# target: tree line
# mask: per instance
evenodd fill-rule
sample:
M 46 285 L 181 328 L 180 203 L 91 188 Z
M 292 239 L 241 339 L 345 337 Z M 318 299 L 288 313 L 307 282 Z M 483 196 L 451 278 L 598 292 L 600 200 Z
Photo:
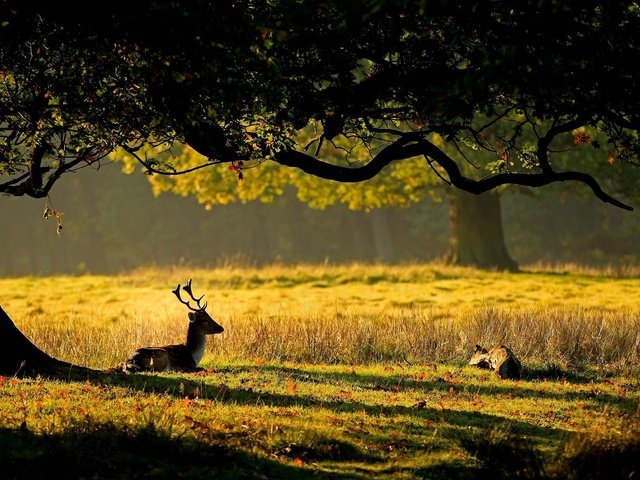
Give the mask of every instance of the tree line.
M 450 235 L 449 200 L 425 199 L 411 206 L 377 209 L 367 212 L 350 210 L 344 205 L 327 206 L 324 210 L 314 209 L 299 201 L 291 190 L 268 205 L 260 202 L 238 203 L 206 209 L 192 198 L 167 193 L 154 197 L 142 175 L 122 175 L 119 165 L 109 165 L 98 171 L 86 170 L 64 179 L 48 200 L 4 199 L 0 204 L 0 221 L 4 227 L 0 236 L 0 275 L 18 275 L 98 273 L 114 273 L 146 265 L 177 265 L 211 266 L 232 262 L 257 265 L 279 262 L 394 262 L 450 260 Z M 519 264 L 569 262 L 590 265 L 633 263 L 640 259 L 640 247 L 636 240 L 640 225 L 640 217 L 577 195 L 569 195 L 560 188 L 537 197 L 515 193 L 503 193 L 501 203 L 505 245 L 511 257 Z M 41 217 L 45 203 L 64 213 L 60 235 L 53 220 Z

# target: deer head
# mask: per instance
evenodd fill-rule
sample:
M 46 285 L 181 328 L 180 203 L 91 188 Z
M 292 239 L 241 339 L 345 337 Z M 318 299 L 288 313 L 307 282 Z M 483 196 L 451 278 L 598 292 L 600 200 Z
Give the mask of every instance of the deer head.
M 487 369 L 491 369 L 491 366 L 487 350 L 480 345 L 476 345 L 475 350 L 469 362 L 469 365 L 474 365 L 480 368 Z
M 216 322 L 214 320 L 206 311 L 207 303 L 201 304 L 204 295 L 198 298 L 196 298 L 193 294 L 191 286 L 192 280 L 188 279 L 186 285 L 181 287 L 180 284 L 172 291 L 181 303 L 185 305 L 191 310 L 188 315 L 191 325 L 198 328 L 199 331 L 205 334 L 218 334 L 223 332 L 224 328 Z M 197 308 L 192 307 L 189 300 L 183 300 L 180 293 L 181 289 L 187 293 L 195 303 Z

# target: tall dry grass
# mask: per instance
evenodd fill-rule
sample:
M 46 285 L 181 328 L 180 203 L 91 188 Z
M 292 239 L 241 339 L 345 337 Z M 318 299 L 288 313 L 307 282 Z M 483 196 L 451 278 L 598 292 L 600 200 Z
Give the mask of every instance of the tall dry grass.
M 600 368 L 637 369 L 640 364 L 640 310 L 610 311 L 604 309 L 572 307 L 505 307 L 456 308 L 410 308 L 382 313 L 332 311 L 290 315 L 284 312 L 274 314 L 257 311 L 240 315 L 231 315 L 222 322 L 226 329 L 224 334 L 209 339 L 205 362 L 219 363 L 232 359 L 321 363 L 424 362 L 466 362 L 477 342 L 485 346 L 508 344 L 527 365 L 594 366 Z M 159 345 L 183 341 L 186 334 L 187 320 L 178 321 L 170 314 L 157 316 L 151 325 L 145 315 L 133 312 L 106 323 L 92 322 L 88 323 L 49 321 L 43 316 L 21 325 L 22 330 L 39 346 L 49 353 L 69 361 L 98 368 L 113 366 L 121 362 L 129 352 L 142 345 Z
M 254 267 L 227 265 L 213 269 L 147 268 L 112 277 L 98 276 L 0 279 L 0 303 L 19 326 L 40 348 L 62 359 L 99 368 L 121 363 L 128 353 L 141 346 L 183 342 L 187 326 L 186 311 L 170 293 L 176 284 L 192 276 L 197 294 L 205 293 L 210 312 L 225 328 L 225 333 L 209 340 L 205 362 L 216 363 L 232 359 L 324 363 L 413 362 L 466 362 L 476 343 L 488 346 L 507 343 L 527 365 L 592 365 L 601 368 L 638 368 L 640 353 L 640 280 L 631 266 L 623 271 L 604 270 L 587 272 L 576 268 L 562 272 L 549 266 L 520 274 L 492 272 L 436 264 L 382 265 L 351 264 Z

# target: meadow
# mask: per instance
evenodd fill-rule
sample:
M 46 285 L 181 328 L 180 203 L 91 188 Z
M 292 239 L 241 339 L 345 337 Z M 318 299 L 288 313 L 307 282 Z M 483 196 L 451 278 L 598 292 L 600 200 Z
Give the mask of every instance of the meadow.
M 119 365 L 131 351 L 143 345 L 159 345 L 184 341 L 187 310 L 170 292 L 191 277 L 195 295 L 205 294 L 209 312 L 226 330 L 208 341 L 202 372 L 191 374 L 122 375 L 115 373 L 79 380 L 0 377 L 0 471 L 9 478 L 42 478 L 51 475 L 61 457 L 65 478 L 508 478 L 597 478 L 604 468 L 611 475 L 640 471 L 640 295 L 639 270 L 592 270 L 571 266 L 561 268 L 533 267 L 520 273 L 489 272 L 434 264 L 380 265 L 353 264 L 254 267 L 229 265 L 208 269 L 146 268 L 115 276 L 16 277 L 0 279 L 0 304 L 33 343 L 59 359 L 101 370 Z M 508 344 L 525 364 L 521 381 L 501 380 L 490 372 L 466 366 L 475 345 Z

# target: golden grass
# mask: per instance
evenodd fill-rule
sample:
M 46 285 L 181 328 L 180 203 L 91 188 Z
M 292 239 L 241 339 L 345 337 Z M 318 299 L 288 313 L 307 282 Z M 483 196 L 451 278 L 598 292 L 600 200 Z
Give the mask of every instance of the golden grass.
M 640 279 L 634 276 L 582 271 L 535 271 L 513 274 L 431 265 L 356 265 L 251 268 L 226 265 L 215 269 L 147 268 L 112 277 L 96 276 L 0 279 L 0 304 L 20 328 L 40 347 L 58 358 L 98 368 L 114 366 L 136 347 L 183 341 L 186 329 L 186 310 L 171 293 L 176 284 L 192 277 L 195 294 L 206 293 L 210 312 L 227 330 L 209 342 L 203 365 L 207 370 L 198 374 L 115 375 L 86 383 L 0 377 L 0 450 L 0 469 L 17 478 L 26 471 L 58 473 L 49 458 L 68 457 L 65 467 L 85 478 L 108 478 L 103 471 L 137 472 L 129 478 L 145 477 L 148 464 L 159 478 L 202 478 L 204 471 L 213 478 L 345 478 L 364 479 L 475 478 L 497 464 L 514 476 L 522 473 L 499 459 L 515 457 L 509 446 L 529 441 L 537 459 L 559 472 L 553 479 L 571 474 L 552 463 L 560 451 L 566 461 L 586 466 L 584 451 L 606 468 L 607 452 L 636 454 L 638 437 L 617 432 L 638 424 L 640 332 Z M 518 382 L 501 380 L 489 373 L 465 365 L 475 344 L 507 343 L 524 362 L 524 378 Z M 468 450 L 492 435 L 498 433 L 482 452 Z M 113 452 L 132 452 L 129 458 Z M 216 460 L 225 451 L 222 464 Z
M 145 268 L 113 277 L 102 276 L 9 278 L 0 280 L 0 302 L 19 327 L 42 349 L 68 361 L 104 368 L 121 362 L 130 351 L 142 345 L 158 345 L 183 341 L 186 329 L 186 310 L 171 293 L 176 284 L 193 277 L 195 293 L 206 293 L 210 312 L 227 330 L 208 343 L 208 358 L 325 363 L 358 363 L 407 361 L 464 362 L 475 344 L 508 344 L 527 363 L 569 365 L 596 365 L 600 368 L 632 368 L 640 362 L 640 278 L 565 272 L 500 273 L 430 264 L 396 266 L 355 264 L 336 266 L 301 265 L 292 267 L 275 266 L 259 269 L 228 265 L 208 270 L 189 270 L 185 268 Z

